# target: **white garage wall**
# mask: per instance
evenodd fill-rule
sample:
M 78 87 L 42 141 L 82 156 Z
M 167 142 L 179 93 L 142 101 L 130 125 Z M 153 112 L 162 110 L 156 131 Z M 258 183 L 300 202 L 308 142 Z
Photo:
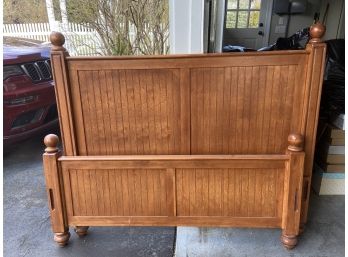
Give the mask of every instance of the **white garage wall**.
M 326 21 L 326 32 L 324 36 L 324 40 L 340 38 L 344 38 L 344 0 L 322 0 L 320 11 L 321 21 L 324 14 L 327 4 L 329 4 L 329 9 Z
M 297 31 L 306 27 L 309 27 L 313 22 L 314 13 L 320 11 L 320 7 L 321 1 L 317 0 L 308 0 L 307 3 L 307 8 L 305 13 L 301 14 L 292 15 L 289 26 L 289 32 L 288 36 L 290 36 L 296 32 Z M 274 13 L 273 12 L 272 17 L 270 32 L 269 44 L 275 43 L 278 37 L 284 37 L 286 33 L 277 33 L 276 31 L 276 27 L 282 25 L 280 26 L 285 26 L 287 22 L 288 16 L 286 15 L 280 16 Z M 283 24 L 279 24 L 280 18 L 283 17 Z M 320 18 L 323 14 L 321 13 Z
M 170 53 L 173 54 L 196 53 L 203 53 L 203 32 L 204 0 L 169 0 L 169 6 L 170 42 Z

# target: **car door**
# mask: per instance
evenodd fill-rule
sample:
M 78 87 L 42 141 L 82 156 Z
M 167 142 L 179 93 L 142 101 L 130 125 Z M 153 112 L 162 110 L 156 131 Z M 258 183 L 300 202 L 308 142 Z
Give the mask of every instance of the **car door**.
M 226 0 L 224 29 L 223 34 L 223 46 L 228 45 L 234 45 L 243 46 L 249 48 L 257 49 L 267 45 L 268 41 L 267 29 L 269 26 L 269 19 L 267 19 L 271 11 L 271 1 L 267 0 Z

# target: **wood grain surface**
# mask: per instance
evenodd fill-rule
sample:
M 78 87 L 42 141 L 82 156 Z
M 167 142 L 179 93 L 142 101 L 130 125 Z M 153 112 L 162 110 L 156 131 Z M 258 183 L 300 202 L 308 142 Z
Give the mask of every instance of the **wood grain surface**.
M 287 51 L 185 55 L 115 57 L 70 57 L 63 46 L 65 39 L 61 33 L 55 32 L 51 34 L 52 48 L 51 55 L 64 154 L 60 157 L 57 148 L 58 138 L 53 135 L 47 136 L 44 158 L 46 180 L 51 209 L 51 219 L 56 242 L 64 246 L 69 238 L 68 226 L 75 226 L 82 234 L 86 234 L 88 226 L 177 226 L 182 225 L 193 226 L 277 227 L 282 229 L 281 241 L 288 250 L 296 245 L 300 228 L 306 221 L 322 81 L 326 47 L 320 40 L 326 28 L 319 23 L 312 25 L 310 32 L 311 38 L 305 50 Z

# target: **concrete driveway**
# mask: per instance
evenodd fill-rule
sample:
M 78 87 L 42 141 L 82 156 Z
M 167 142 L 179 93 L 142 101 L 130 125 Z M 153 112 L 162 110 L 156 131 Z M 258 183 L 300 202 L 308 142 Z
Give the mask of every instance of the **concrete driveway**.
M 175 245 L 176 257 L 279 257 L 344 257 L 344 196 L 330 196 L 320 197 L 312 195 L 309 220 L 305 233 L 301 236 L 299 244 L 293 251 L 286 251 L 281 245 L 279 239 L 280 229 L 235 229 L 229 228 L 219 229 L 213 228 L 207 229 L 179 227 L 176 234 L 176 228 L 134 227 L 129 228 L 125 227 L 90 227 L 88 236 L 79 239 L 71 229 L 72 235 L 68 245 L 62 249 L 53 242 L 53 235 L 50 224 L 41 158 L 44 147 L 42 141 L 44 135 L 40 135 L 13 147 L 4 155 L 4 256 L 9 257 L 34 256 L 32 257 L 78 256 L 87 257 L 91 256 L 102 257 L 138 257 L 172 257 Z
M 175 239 L 175 228 L 135 227 L 130 228 L 126 227 L 90 227 L 89 235 L 84 238 L 80 238 L 70 229 L 71 237 L 67 246 L 63 248 L 58 247 L 53 240 L 53 234 L 51 230 L 42 165 L 42 155 L 44 147 L 42 142 L 44 135 L 41 135 L 17 145 L 8 150 L 4 157 L 4 256 L 9 257 L 42 257 L 69 256 L 73 257 L 80 256 L 87 257 L 91 256 L 100 257 L 119 257 L 135 256 L 172 257 Z

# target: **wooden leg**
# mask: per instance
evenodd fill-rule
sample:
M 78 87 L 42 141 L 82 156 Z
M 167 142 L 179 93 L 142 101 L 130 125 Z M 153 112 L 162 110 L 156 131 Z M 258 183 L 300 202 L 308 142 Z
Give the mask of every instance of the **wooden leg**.
M 81 237 L 87 235 L 87 231 L 89 227 L 87 226 L 76 226 L 75 229 L 76 234 Z
M 47 198 L 48 198 L 51 223 L 54 236 L 54 241 L 60 246 L 65 246 L 70 238 L 69 228 L 67 224 L 65 213 L 65 209 L 63 204 L 64 200 L 63 195 L 63 190 L 61 186 L 61 180 L 60 165 L 57 159 L 62 155 L 57 146 L 60 139 L 56 135 L 50 134 L 45 137 L 44 142 L 46 146 L 45 152 L 43 155 L 43 162 L 45 178 L 46 182 Z
M 281 236 L 281 241 L 284 247 L 289 250 L 294 248 L 297 245 L 298 241 L 297 236 L 295 235 L 288 235 L 284 234 L 284 231 Z
M 283 211 L 282 229 L 281 241 L 286 249 L 290 249 L 294 248 L 297 244 L 300 224 L 301 202 L 302 192 L 303 176 L 304 160 L 305 154 L 303 151 L 303 136 L 299 134 L 294 133 L 289 135 L 288 140 L 289 145 L 287 151 L 286 151 L 289 157 L 289 160 L 286 165 L 285 175 L 284 192 L 286 192 L 284 200 Z
M 70 232 L 68 231 L 60 233 L 54 233 L 54 240 L 58 245 L 62 247 L 66 245 L 67 244 L 70 237 Z

